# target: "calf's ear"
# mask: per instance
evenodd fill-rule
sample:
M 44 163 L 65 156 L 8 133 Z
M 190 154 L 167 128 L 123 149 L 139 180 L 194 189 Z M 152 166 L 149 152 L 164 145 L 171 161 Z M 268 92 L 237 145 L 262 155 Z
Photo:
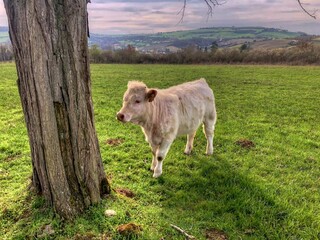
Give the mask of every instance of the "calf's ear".
M 156 96 L 157 94 L 157 90 L 153 89 L 151 89 L 147 92 L 146 97 L 146 99 L 150 102 L 152 102 Z

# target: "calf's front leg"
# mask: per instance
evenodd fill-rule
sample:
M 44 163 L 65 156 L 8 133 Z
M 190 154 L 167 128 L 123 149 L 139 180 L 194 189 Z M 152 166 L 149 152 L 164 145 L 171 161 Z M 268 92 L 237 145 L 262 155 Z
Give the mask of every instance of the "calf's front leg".
M 150 169 L 151 171 L 155 171 L 154 170 L 157 164 L 156 154 L 157 148 L 156 146 L 153 146 L 150 144 L 152 151 L 152 161 Z
M 155 165 L 153 177 L 155 178 L 159 177 L 162 173 L 162 167 L 163 161 L 165 158 L 168 152 L 173 141 L 174 140 L 163 140 L 156 152 L 156 167 Z

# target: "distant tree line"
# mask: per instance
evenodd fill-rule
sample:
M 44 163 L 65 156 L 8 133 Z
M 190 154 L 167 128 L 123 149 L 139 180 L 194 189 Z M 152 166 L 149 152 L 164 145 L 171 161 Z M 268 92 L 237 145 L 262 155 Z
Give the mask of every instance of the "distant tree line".
M 304 41 L 300 41 L 295 45 L 287 48 L 269 49 L 251 49 L 250 44 L 244 44 L 239 47 L 233 48 L 224 48 L 212 47 L 208 49 L 200 49 L 196 47 L 189 47 L 181 50 L 175 53 L 168 53 L 164 54 L 156 53 L 145 53 L 139 52 L 133 47 L 129 45 L 127 48 L 118 50 L 102 50 L 97 46 L 95 45 L 90 48 L 90 61 L 93 63 L 104 63 L 149 64 L 157 63 L 168 64 L 209 64 L 213 63 L 230 64 L 284 64 L 297 65 L 320 64 L 320 46 L 315 46 L 312 42 Z
M 12 61 L 13 59 L 13 53 L 11 45 L 5 44 L 0 44 L 0 62 L 3 61 Z
M 133 46 L 129 45 L 125 49 L 115 50 L 102 50 L 96 45 L 90 46 L 90 63 L 106 63 L 149 64 L 157 63 L 168 64 L 208 64 L 212 63 L 231 64 L 284 64 L 299 65 L 320 64 L 320 46 L 315 46 L 312 42 L 306 41 L 299 41 L 296 45 L 288 48 L 268 49 L 251 49 L 250 44 L 244 44 L 237 48 L 218 48 L 218 46 L 213 44 L 211 47 L 202 49 L 193 46 L 185 48 L 175 53 L 159 54 L 161 53 L 143 53 L 136 50 Z M 0 61 L 13 61 L 13 54 L 12 47 L 7 44 L 2 44 L 0 47 Z

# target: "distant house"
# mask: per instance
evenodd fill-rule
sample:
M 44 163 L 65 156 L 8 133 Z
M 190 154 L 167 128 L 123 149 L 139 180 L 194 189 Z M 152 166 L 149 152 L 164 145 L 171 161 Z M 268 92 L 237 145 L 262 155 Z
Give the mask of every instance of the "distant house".
M 166 48 L 166 52 L 169 53 L 175 53 L 181 50 L 182 49 L 174 46 L 167 46 Z
M 118 44 L 113 44 L 113 50 L 118 50 L 123 49 L 122 45 L 117 43 Z
M 293 40 L 289 42 L 288 45 L 293 46 L 294 46 L 298 45 L 299 41 L 297 40 Z

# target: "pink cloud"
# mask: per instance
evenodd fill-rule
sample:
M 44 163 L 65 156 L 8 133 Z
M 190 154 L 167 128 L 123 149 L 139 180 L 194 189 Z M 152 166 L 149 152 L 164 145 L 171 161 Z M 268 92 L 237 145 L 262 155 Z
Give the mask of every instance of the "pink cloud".
M 143 0 L 126 1 L 124 0 L 93 0 L 88 6 L 90 28 L 91 32 L 100 33 L 116 34 L 129 33 L 148 33 L 164 31 L 172 31 L 205 27 L 220 26 L 260 26 L 282 28 L 297 31 L 304 31 L 315 34 L 320 34 L 319 21 L 311 18 L 303 12 L 296 1 L 280 0 L 254 0 L 228 1 L 223 5 L 215 8 L 213 16 L 208 18 L 206 5 L 203 0 L 189 0 L 186 10 L 183 22 L 179 23 L 181 17 L 178 13 L 184 1 L 178 0 L 149 1 Z M 303 0 L 305 8 L 312 12 L 316 9 L 320 9 L 319 0 Z M 7 26 L 7 21 L 5 11 L 3 5 L 3 1 L 0 0 L 0 26 Z M 318 17 L 320 20 L 320 10 L 319 11 Z

